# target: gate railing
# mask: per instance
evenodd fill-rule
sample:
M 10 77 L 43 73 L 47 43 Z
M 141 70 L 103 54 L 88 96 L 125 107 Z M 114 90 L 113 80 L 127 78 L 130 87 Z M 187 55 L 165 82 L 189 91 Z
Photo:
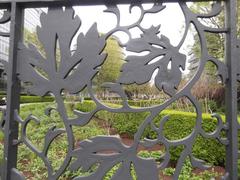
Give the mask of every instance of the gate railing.
M 17 170 L 17 153 L 19 144 L 23 143 L 43 161 L 48 171 L 48 179 L 58 179 L 68 167 L 74 170 L 82 167 L 87 168 L 97 163 L 101 165 L 89 176 L 78 177 L 75 179 L 103 179 L 104 175 L 114 166 L 120 163 L 119 167 L 112 179 L 131 179 L 130 168 L 133 163 L 138 179 L 159 179 L 158 170 L 166 167 L 170 160 L 170 148 L 183 144 L 184 148 L 177 163 L 173 179 L 178 179 L 181 169 L 186 158 L 190 158 L 192 166 L 204 168 L 203 162 L 192 155 L 192 148 L 194 141 L 198 135 L 208 138 L 215 138 L 226 146 L 226 172 L 223 178 L 232 180 L 238 178 L 237 170 L 238 148 L 238 135 L 239 124 L 237 120 L 237 82 L 239 78 L 239 44 L 237 39 L 236 20 L 237 0 L 216 1 L 211 12 L 203 15 L 193 13 L 188 7 L 185 1 L 170 0 L 159 1 L 145 0 L 139 1 L 117 0 L 111 1 L 99 0 L 3 0 L 0 3 L 0 9 L 7 9 L 0 20 L 1 24 L 10 22 L 10 32 L 0 32 L 0 36 L 9 37 L 9 61 L 4 63 L 7 74 L 7 107 L 3 114 L 1 125 L 5 135 L 4 144 L 4 158 L 1 167 L 1 180 L 25 179 L 23 175 Z M 103 52 L 107 39 L 113 34 L 119 31 L 125 32 L 129 37 L 128 44 L 120 44 L 129 51 L 137 53 L 145 51 L 150 53 L 145 56 L 127 56 L 127 62 L 123 65 L 121 74 L 117 82 L 105 85 L 120 96 L 123 102 L 121 108 L 113 109 L 103 104 L 94 94 L 92 83 L 93 77 L 98 73 L 98 69 L 104 62 L 107 56 Z M 80 142 L 80 148 L 74 148 L 73 126 L 85 126 L 97 112 L 103 110 L 116 113 L 125 113 L 150 112 L 134 136 L 134 143 L 130 146 L 124 146 L 119 138 L 108 136 L 99 136 Z M 18 113 L 19 109 L 20 82 L 32 84 L 28 91 L 33 94 L 43 96 L 50 92 L 54 95 L 57 106 L 57 109 L 48 109 L 46 114 L 50 115 L 52 111 L 57 111 L 60 115 L 65 127 L 61 129 L 50 129 L 46 135 L 44 148 L 40 150 L 30 143 L 26 133 L 27 126 L 32 121 L 39 122 L 37 118 L 30 115 L 24 121 Z M 202 127 L 202 110 L 196 98 L 192 95 L 191 90 L 202 74 L 205 64 L 210 61 L 215 64 L 226 88 L 226 124 L 219 115 L 214 115 L 218 122 L 218 126 L 214 133 L 206 133 Z M 168 116 L 163 117 L 158 126 L 153 121 L 155 117 L 172 103 L 182 97 L 189 99 L 196 110 L 196 124 L 192 133 L 184 139 L 173 141 L 166 138 L 163 133 L 164 124 L 168 121 Z M 185 33 L 177 46 L 173 46 L 167 37 L 159 36 L 159 26 L 148 29 L 141 28 L 141 22 L 146 14 L 156 13 L 164 10 L 164 3 L 176 2 L 180 6 L 185 18 Z M 100 36 L 96 25 L 93 25 L 85 35 L 78 35 L 77 48 L 74 53 L 70 52 L 70 45 L 80 25 L 80 18 L 74 15 L 73 5 L 107 5 L 106 12 L 115 14 L 117 21 L 116 26 L 106 34 Z M 154 83 L 159 90 L 168 94 L 171 98 L 162 104 L 150 107 L 136 109 L 128 104 L 127 97 L 123 89 L 123 85 L 132 84 L 143 84 L 150 81 L 156 68 L 158 71 Z M 179 88 L 182 75 L 181 69 L 185 69 L 186 61 L 186 56 L 179 51 L 186 39 L 190 24 L 196 28 L 201 44 L 201 56 L 199 66 L 196 73 L 189 82 L 183 88 Z M 25 8 L 41 8 L 48 7 L 48 12 L 41 15 L 41 26 L 37 30 L 38 37 L 44 48 L 45 56 L 41 54 L 37 48 L 32 45 L 26 46 L 22 43 L 23 31 L 23 12 Z M 73 119 L 68 117 L 61 94 L 62 90 L 66 90 L 73 94 L 81 91 L 86 87 L 91 98 L 96 104 L 96 108 L 89 113 L 77 112 L 77 118 Z M 62 133 L 67 134 L 68 144 L 68 151 L 64 161 L 58 170 L 54 171 L 47 156 L 49 147 L 53 140 Z M 224 33 L 226 37 L 225 56 L 225 64 L 208 54 L 205 32 L 218 33 Z M 137 149 L 139 144 L 147 147 L 160 142 L 165 146 L 166 151 L 162 158 L 162 163 L 158 164 L 151 159 L 143 159 L 137 156 Z M 139 19 L 135 22 L 126 26 L 120 25 L 120 12 L 116 4 L 131 4 L 130 11 L 134 7 L 138 7 L 141 12 Z M 226 12 L 225 16 L 226 24 L 224 28 L 212 28 L 202 24 L 199 18 L 211 18 L 221 13 L 223 4 Z M 159 136 L 153 140 L 141 140 L 142 134 L 148 126 Z M 61 56 L 59 68 L 56 67 L 56 43 L 58 39 Z M 139 28 L 143 35 L 139 38 L 133 38 L 130 33 L 131 28 Z M 142 3 L 150 3 L 154 3 L 153 7 L 147 10 L 142 7 Z M 44 77 L 37 72 L 36 67 L 41 69 L 48 75 Z M 102 150 L 111 150 L 116 153 L 102 154 Z M 150 63 L 152 59 L 163 56 L 158 62 Z M 227 133 L 226 139 L 220 136 L 223 131 Z M 171 70 L 167 67 L 171 61 Z

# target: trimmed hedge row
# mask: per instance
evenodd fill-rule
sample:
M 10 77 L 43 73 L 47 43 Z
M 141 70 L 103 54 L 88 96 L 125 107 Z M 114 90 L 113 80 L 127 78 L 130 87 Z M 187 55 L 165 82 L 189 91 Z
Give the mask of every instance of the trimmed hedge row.
M 165 101 L 163 100 L 128 100 L 128 104 L 131 106 L 142 107 L 154 106 L 153 105 L 161 104 Z M 120 100 L 105 100 L 104 102 L 109 103 L 120 104 L 123 102 Z
M 45 102 L 53 102 L 55 100 L 54 97 L 50 96 L 43 96 L 45 97 L 37 96 L 20 96 L 20 103 L 30 103 Z M 3 95 L 0 95 L 0 99 L 2 99 L 2 98 L 7 96 Z
M 50 96 L 43 96 L 45 97 L 37 96 L 21 96 L 20 99 L 20 103 L 29 103 L 44 102 L 52 102 L 56 99 L 54 97 Z
M 156 105 L 163 104 L 165 100 L 163 99 L 161 100 L 128 100 L 128 104 L 131 106 L 142 107 L 150 107 Z M 207 105 L 205 101 L 206 100 L 199 100 L 199 102 L 203 110 L 205 110 L 206 106 L 212 111 L 217 112 L 224 112 L 224 107 L 218 105 L 215 101 L 211 100 L 208 100 Z M 179 103 L 175 102 L 171 104 L 169 108 L 172 109 L 184 110 L 190 112 L 195 110 L 195 108 L 189 104 L 191 102 L 189 101 L 188 103 L 186 102 L 185 103 L 181 102 Z M 122 101 L 120 100 L 107 100 L 103 102 L 117 104 L 122 104 Z
M 170 110 L 163 110 L 154 120 L 157 126 L 161 120 L 165 115 L 169 116 L 169 120 L 165 124 L 163 133 L 166 138 L 170 140 L 176 140 L 181 139 L 190 135 L 194 128 L 196 121 L 196 114 L 194 113 Z M 148 112 L 136 113 L 112 113 L 105 111 L 101 111 L 96 114 L 98 118 L 106 120 L 110 122 L 112 127 L 116 129 L 119 134 L 126 134 L 130 137 L 134 136 L 141 124 L 149 114 Z M 225 161 L 225 147 L 216 140 L 214 139 L 206 139 L 200 136 L 195 139 L 193 147 L 193 152 L 194 156 L 207 162 L 211 164 L 218 165 L 223 165 Z M 211 117 L 211 115 L 207 114 L 202 115 L 203 120 L 202 124 L 203 128 L 206 132 L 212 132 L 216 129 L 217 121 L 216 119 Z M 94 102 L 85 100 L 83 104 L 77 104 L 76 107 L 79 110 L 86 112 L 93 110 L 96 106 Z M 175 147 L 170 149 L 172 161 L 177 161 L 184 147 L 179 147 Z M 145 137 L 153 139 L 157 137 L 156 133 L 152 131 L 150 127 L 146 127 L 143 137 Z M 119 107 L 119 105 L 112 105 L 111 103 L 111 107 Z

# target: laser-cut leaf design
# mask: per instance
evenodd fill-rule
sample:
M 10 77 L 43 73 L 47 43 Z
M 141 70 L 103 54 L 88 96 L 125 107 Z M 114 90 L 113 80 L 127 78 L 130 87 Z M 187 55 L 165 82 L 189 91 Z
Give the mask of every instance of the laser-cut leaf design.
M 112 167 L 120 163 L 119 167 L 115 174 L 113 175 L 112 179 L 117 180 L 124 179 L 129 180 L 127 179 L 132 179 L 131 172 L 131 164 L 133 165 L 139 180 L 147 180 L 145 179 L 158 180 L 158 172 L 156 164 L 153 159 L 145 159 L 139 158 L 134 150 L 122 144 L 119 138 L 115 137 L 107 136 L 99 136 L 91 139 L 83 141 L 79 144 L 81 147 L 73 152 L 73 156 L 78 159 L 70 165 L 70 170 L 75 170 L 81 167 L 85 171 L 89 170 L 92 166 L 98 163 L 100 164 L 96 172 L 91 175 L 89 179 L 101 179 L 105 175 L 107 171 L 111 170 Z M 78 177 L 75 179 L 83 179 L 87 177 Z
M 122 68 L 122 73 L 118 81 L 119 83 L 126 84 L 134 84 L 132 83 L 142 84 L 146 83 L 152 79 L 153 73 L 157 70 L 158 72 L 155 78 L 155 86 L 160 90 L 162 90 L 170 96 L 174 95 L 180 83 L 182 74 L 180 68 L 185 69 L 186 59 L 186 55 L 180 53 L 176 47 L 172 46 L 168 38 L 162 35 L 160 38 L 158 35 L 160 26 L 152 27 L 144 31 L 140 38 L 132 39 L 129 43 L 126 48 L 129 51 L 139 53 L 148 50 L 149 54 L 142 56 L 128 56 L 125 63 Z
M 102 64 L 106 56 L 102 52 L 105 45 L 105 39 L 99 36 L 96 23 L 91 27 L 85 35 L 81 33 L 77 39 L 77 48 L 75 52 L 72 52 L 70 47 L 74 36 L 79 28 L 81 23 L 79 18 L 76 15 L 74 18 L 74 12 L 72 8 L 67 8 L 64 10 L 61 8 L 50 8 L 47 14 L 43 13 L 40 18 L 42 26 L 37 28 L 37 35 L 44 48 L 45 53 L 45 57 L 39 52 L 35 46 L 31 44 L 27 47 L 21 43 L 19 46 L 19 50 L 18 54 L 19 60 L 18 69 L 19 77 L 22 81 L 31 83 L 30 92 L 37 95 L 44 95 L 48 92 L 58 93 L 63 89 L 67 90 L 71 93 L 76 93 L 82 90 L 95 75 L 98 72 L 97 67 Z M 56 51 L 57 45 L 57 41 L 59 42 L 60 58 L 59 62 L 57 62 Z

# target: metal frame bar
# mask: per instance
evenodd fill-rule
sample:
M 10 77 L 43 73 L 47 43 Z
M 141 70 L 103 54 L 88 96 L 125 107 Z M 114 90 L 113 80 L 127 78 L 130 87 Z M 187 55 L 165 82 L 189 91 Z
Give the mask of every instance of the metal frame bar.
M 11 16 L 10 37 L 9 60 L 8 72 L 7 89 L 7 97 L 8 101 L 7 102 L 6 119 L 6 123 L 4 131 L 5 131 L 4 158 L 5 163 L 4 164 L 3 175 L 3 179 L 10 179 L 12 169 L 16 167 L 17 159 L 17 148 L 18 150 L 17 144 L 15 144 L 18 139 L 18 129 L 19 125 L 15 119 L 14 115 L 14 111 L 19 108 L 20 87 L 20 83 L 17 77 L 16 70 L 17 72 L 17 49 L 18 43 L 21 38 L 22 34 L 23 16 L 23 9 L 15 2 L 11 2 Z
M 227 135 L 229 143 L 226 147 L 226 170 L 229 174 L 228 175 L 228 179 L 234 180 L 238 179 L 238 171 L 237 167 L 238 157 L 238 131 L 237 110 L 238 112 L 237 105 L 237 68 L 236 64 L 238 63 L 239 57 L 237 57 L 237 32 L 236 28 L 237 20 L 237 13 L 236 9 L 237 5 L 237 0 L 230 0 L 226 2 L 226 27 L 228 28 L 228 32 L 226 35 L 226 63 L 228 67 L 229 78 L 226 84 L 226 116 L 227 122 L 229 126 L 229 130 L 227 131 Z
M 45 7 L 58 4 L 58 5 L 62 5 L 71 4 L 72 6 L 81 5 L 95 5 L 114 4 L 122 4 L 141 3 L 146 3 L 161 2 L 165 2 L 169 3 L 174 2 L 179 2 L 179 0 L 160 0 L 162 1 L 156 0 L 2 0 L 2 2 L 0 3 L 4 4 L 5 3 L 7 7 L 8 2 L 9 3 L 14 2 L 22 3 L 20 4 L 26 8 L 32 8 Z M 184 2 L 199 2 L 210 1 L 212 0 L 184 0 Z M 224 0 L 220 0 L 218 1 L 222 1 Z

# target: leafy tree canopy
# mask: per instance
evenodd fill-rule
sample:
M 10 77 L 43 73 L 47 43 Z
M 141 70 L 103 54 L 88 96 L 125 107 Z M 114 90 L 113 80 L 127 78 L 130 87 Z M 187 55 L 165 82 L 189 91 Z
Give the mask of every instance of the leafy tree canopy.
M 210 55 L 222 61 L 224 60 L 224 46 L 225 36 L 224 34 L 216 33 L 218 34 L 210 33 L 206 33 L 207 45 L 208 50 Z M 202 23 L 206 24 L 208 26 L 218 28 L 224 27 L 225 21 L 225 14 L 224 10 L 223 10 L 220 15 L 217 16 L 212 18 L 205 19 L 201 19 Z M 193 12 L 205 14 L 210 12 L 211 10 L 211 2 L 199 2 L 197 3 L 192 3 L 190 7 L 191 8 Z M 195 33 L 194 38 L 195 42 L 193 46 L 191 47 L 191 51 L 193 52 L 196 57 L 200 57 L 201 50 L 198 35 L 199 34 Z M 213 76 L 214 74 L 215 67 L 212 63 L 208 63 L 206 67 L 206 72 L 211 75 Z M 237 19 L 239 23 L 240 21 L 240 0 L 238 0 L 237 11 L 238 9 L 238 17 Z M 237 26 L 238 34 L 240 37 L 240 25 Z

